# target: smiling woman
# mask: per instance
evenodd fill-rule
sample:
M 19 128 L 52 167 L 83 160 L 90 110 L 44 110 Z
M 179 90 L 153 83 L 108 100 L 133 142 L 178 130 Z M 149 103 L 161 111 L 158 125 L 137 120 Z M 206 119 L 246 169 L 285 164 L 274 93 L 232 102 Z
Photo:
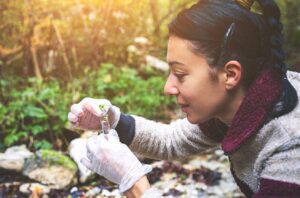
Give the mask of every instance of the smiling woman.
M 280 12 L 274 0 L 257 0 L 264 14 L 258 14 L 250 11 L 254 0 L 202 0 L 191 7 L 180 12 L 169 26 L 170 33 L 168 47 L 167 60 L 170 66 L 170 71 L 165 86 L 165 93 L 176 97 L 178 103 L 186 114 L 186 118 L 177 120 L 169 124 L 158 123 L 138 116 L 121 114 L 117 106 L 108 105 L 109 122 L 115 123 L 112 132 L 116 130 L 120 138 L 120 142 L 114 141 L 114 137 L 106 139 L 100 135 L 94 143 L 88 144 L 89 155 L 85 161 L 85 165 L 99 174 L 107 178 L 117 177 L 118 181 L 111 179 L 120 185 L 120 190 L 130 197 L 159 197 L 163 195 L 156 189 L 150 187 L 145 175 L 149 170 L 146 165 L 141 165 L 128 148 L 137 153 L 152 159 L 182 159 L 199 154 L 207 149 L 221 146 L 223 150 L 230 159 L 232 173 L 238 185 L 247 197 L 296 197 L 300 195 L 300 166 L 299 162 L 300 150 L 300 124 L 299 120 L 300 108 L 298 101 L 300 93 L 300 74 L 288 71 L 284 61 L 282 26 L 280 22 Z M 100 104 L 104 100 L 96 99 L 90 100 L 74 105 L 69 114 L 69 119 L 77 127 L 87 129 L 104 119 L 96 109 L 90 112 L 94 121 L 83 112 Z M 79 118 L 87 123 L 84 128 L 81 122 L 73 122 Z M 119 174 L 118 170 L 127 170 Z M 108 158 L 105 153 L 110 153 Z

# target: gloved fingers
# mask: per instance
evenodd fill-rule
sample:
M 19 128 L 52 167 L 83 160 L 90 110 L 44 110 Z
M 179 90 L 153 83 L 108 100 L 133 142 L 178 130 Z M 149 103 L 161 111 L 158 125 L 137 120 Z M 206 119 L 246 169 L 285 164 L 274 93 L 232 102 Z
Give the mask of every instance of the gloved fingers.
M 94 115 L 98 117 L 102 116 L 101 115 L 101 111 L 94 105 L 90 103 L 83 103 L 82 106 L 83 110 L 89 112 Z
M 99 136 L 97 141 L 101 142 L 99 141 L 101 141 L 103 145 L 106 145 L 114 142 L 115 143 L 120 143 L 120 140 L 117 132 L 115 131 L 117 130 L 111 129 L 110 128 L 109 133 L 106 134 L 102 133 L 97 136 Z
M 70 129 L 78 129 L 78 124 L 80 123 L 76 122 L 72 123 L 74 122 L 70 122 Z
M 73 129 L 77 129 L 78 127 L 79 122 L 78 121 L 78 117 L 71 112 L 69 112 L 68 115 L 68 119 L 70 123 L 70 128 Z
M 82 109 L 82 111 L 86 111 L 85 110 L 93 114 L 98 116 L 97 113 L 98 112 L 94 112 L 96 111 L 90 107 L 92 103 L 96 103 L 97 99 L 89 98 L 87 97 L 83 99 L 79 102 L 78 106 L 79 105 Z
M 86 148 L 87 148 L 87 152 L 92 152 L 90 153 L 96 154 L 100 153 L 102 148 L 104 144 L 104 141 L 108 141 L 104 138 L 104 134 L 99 134 L 101 135 L 94 135 L 90 137 L 87 141 Z
M 86 158 L 81 158 L 80 161 L 84 166 L 92 171 L 93 171 L 92 168 L 92 164 L 90 160 Z
M 93 145 L 95 144 L 98 138 L 98 136 L 101 136 L 99 135 L 93 134 L 92 136 L 87 139 L 87 144 L 86 145 L 88 150 L 88 146 Z
M 88 152 L 90 152 L 99 156 L 105 157 L 105 153 L 107 152 L 116 151 L 116 148 L 120 148 L 119 146 L 123 145 L 120 141 L 117 133 L 116 130 L 112 129 L 111 129 L 108 134 L 104 134 L 102 133 L 99 135 L 94 135 L 90 137 L 87 141 L 86 147 Z
M 83 110 L 80 104 L 73 104 L 71 107 L 71 114 L 72 112 L 75 116 L 79 117 L 83 115 Z
M 96 104 L 98 103 L 89 102 L 91 101 L 85 101 L 87 102 L 83 102 L 82 105 L 83 110 L 85 110 L 91 113 L 96 116 L 100 117 L 103 113 L 100 111 L 99 107 L 100 106 Z
M 72 124 L 77 122 L 78 120 L 78 116 L 77 116 L 71 112 L 69 112 L 68 115 L 68 119 Z
M 107 135 L 106 133 L 107 140 L 111 141 L 112 142 L 120 142 L 120 141 L 117 131 L 113 129 L 111 129 Z
M 91 161 L 93 161 L 94 156 L 92 152 L 89 150 L 88 150 L 86 146 L 87 152 L 86 150 L 86 154 L 87 158 Z

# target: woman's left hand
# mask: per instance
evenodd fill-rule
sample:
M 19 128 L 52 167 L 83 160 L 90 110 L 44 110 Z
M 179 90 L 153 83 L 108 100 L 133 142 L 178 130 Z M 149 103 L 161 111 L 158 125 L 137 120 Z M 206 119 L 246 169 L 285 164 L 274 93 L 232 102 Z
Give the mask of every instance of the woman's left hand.
M 87 140 L 87 157 L 82 159 L 81 161 L 86 167 L 104 177 L 114 183 L 119 184 L 119 188 L 121 192 L 125 192 L 130 188 L 141 178 L 152 170 L 151 165 L 143 165 L 131 151 L 128 146 L 120 142 L 118 138 L 116 130 L 110 130 L 109 134 L 102 134 L 93 136 Z

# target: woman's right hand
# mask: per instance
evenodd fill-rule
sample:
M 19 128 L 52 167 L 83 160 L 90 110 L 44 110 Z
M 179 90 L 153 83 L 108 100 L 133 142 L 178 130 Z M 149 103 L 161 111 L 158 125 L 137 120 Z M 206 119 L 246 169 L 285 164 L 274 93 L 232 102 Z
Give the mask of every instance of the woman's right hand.
M 72 105 L 68 114 L 68 119 L 71 124 L 72 127 L 78 128 L 86 130 L 97 130 L 101 129 L 101 121 L 108 112 L 108 117 L 109 123 L 112 129 L 114 129 L 117 125 L 119 121 L 120 117 L 120 109 L 117 107 L 112 105 L 109 100 L 103 99 L 84 98 L 84 99 L 79 102 L 80 103 L 74 104 Z M 103 107 L 101 111 L 99 106 Z

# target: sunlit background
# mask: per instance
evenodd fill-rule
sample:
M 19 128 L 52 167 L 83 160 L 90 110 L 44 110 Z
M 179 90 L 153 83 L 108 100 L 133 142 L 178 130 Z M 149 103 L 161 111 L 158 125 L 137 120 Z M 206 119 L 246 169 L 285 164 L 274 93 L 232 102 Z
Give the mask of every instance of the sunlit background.
M 80 138 L 83 132 L 71 128 L 67 120 L 67 115 L 72 104 L 78 102 L 85 97 L 108 99 L 124 113 L 139 115 L 162 122 L 168 122 L 182 116 L 175 103 L 175 99 L 162 93 L 168 70 L 168 66 L 165 61 L 168 32 L 167 25 L 178 12 L 196 2 L 196 0 L 0 0 L 0 197 L 24 197 L 26 193 L 30 197 L 39 197 L 44 194 L 48 197 L 78 197 L 101 194 L 105 197 L 120 197 L 117 187 L 99 176 L 93 177 L 79 161 L 85 148 L 86 133 Z M 155 168 L 148 176 L 150 183 L 164 189 L 165 195 L 189 197 L 243 197 L 230 174 L 229 163 L 221 150 L 214 150 L 184 163 L 162 162 L 152 164 Z M 276 0 L 282 12 L 282 19 L 286 41 L 287 62 L 290 69 L 300 71 L 300 0 Z M 50 182 L 61 186 L 56 190 L 50 190 L 47 185 L 35 187 L 30 186 L 33 180 L 44 184 Z M 259 12 L 259 6 L 254 5 L 253 11 Z M 33 177 L 29 174 L 35 171 L 40 172 Z
M 18 143 L 25 143 L 30 149 L 49 148 L 64 149 L 68 143 L 69 138 L 65 135 L 68 130 L 67 113 L 71 104 L 80 101 L 83 97 L 108 98 L 125 113 L 133 113 L 157 120 L 168 121 L 176 117 L 176 105 L 171 98 L 163 95 L 163 87 L 167 71 L 165 62 L 166 48 L 168 34 L 167 25 L 174 16 L 182 9 L 191 5 L 196 0 L 63 0 L 59 1 L 47 0 L 0 0 L 0 73 L 1 77 L 0 108 L 0 149 Z M 287 60 L 291 69 L 299 70 L 300 60 L 299 56 L 300 46 L 300 1 L 294 0 L 277 0 L 283 14 L 282 20 L 285 25 Z

